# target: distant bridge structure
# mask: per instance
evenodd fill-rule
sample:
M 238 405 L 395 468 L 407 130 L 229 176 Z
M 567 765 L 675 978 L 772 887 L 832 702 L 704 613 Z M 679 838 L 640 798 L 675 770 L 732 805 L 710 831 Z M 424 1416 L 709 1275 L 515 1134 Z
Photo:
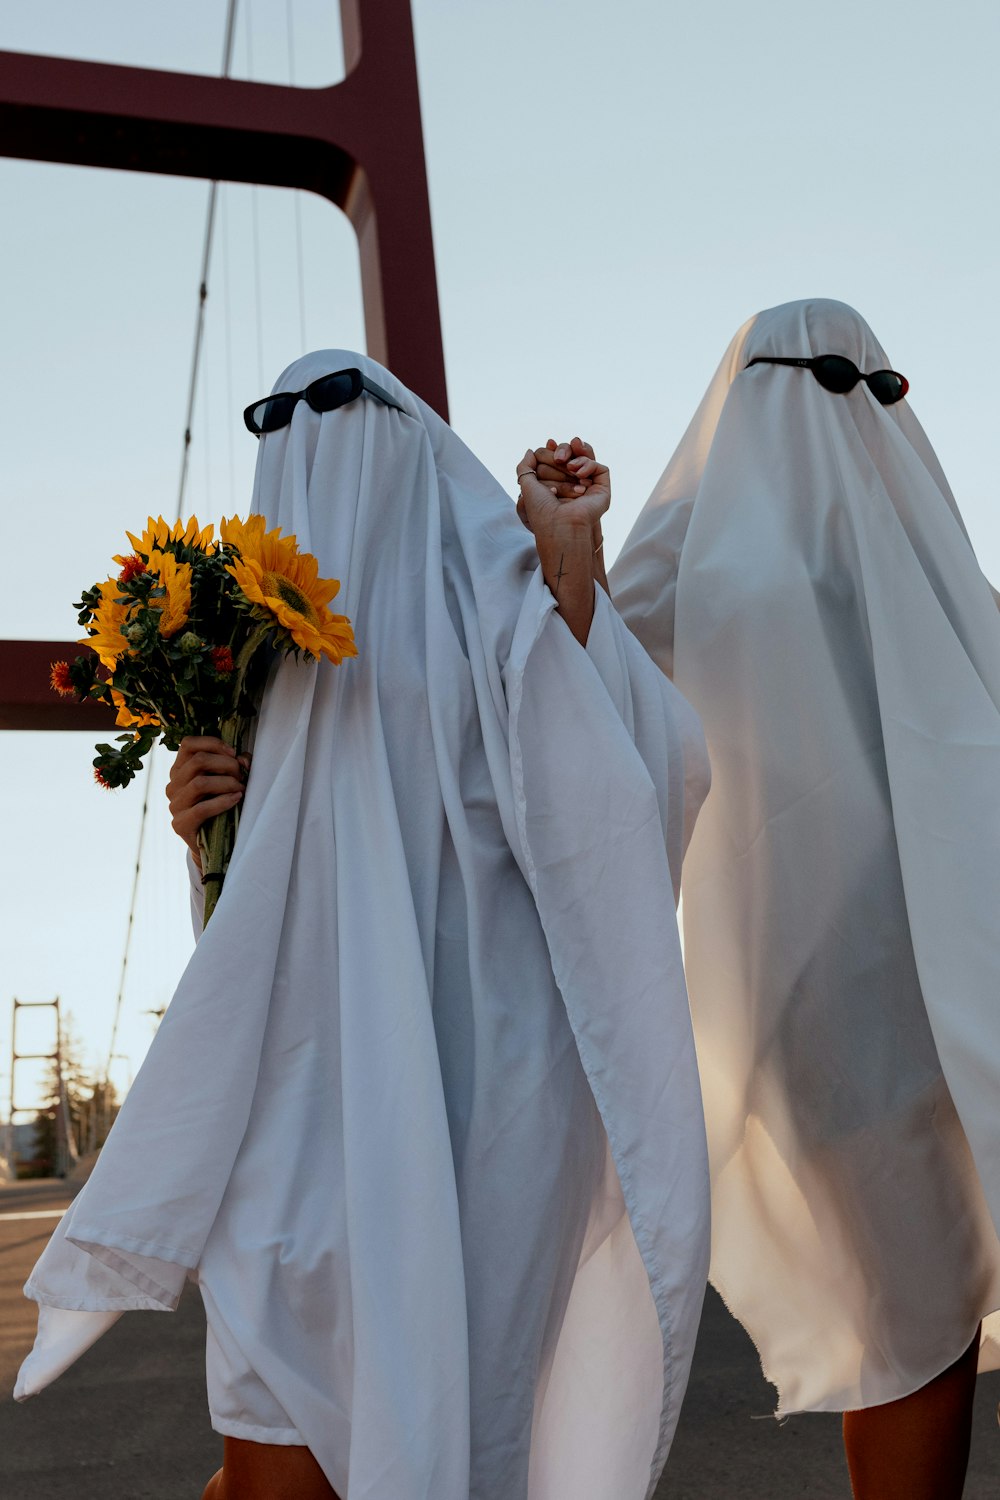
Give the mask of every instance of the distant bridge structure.
M 65 1177 L 78 1160 L 78 1151 L 71 1120 L 64 1068 L 63 1034 L 60 1001 L 57 997 L 50 1001 L 23 1001 L 17 998 L 13 999 L 9 1105 L 7 1126 L 0 1156 L 10 1170 L 16 1170 L 19 1155 L 16 1144 L 17 1115 L 50 1113 L 53 1121 L 52 1146 L 52 1160 L 45 1163 L 50 1173 L 58 1177 Z M 51 1066 L 52 1101 L 47 1108 L 39 1110 L 37 1105 L 19 1104 L 17 1063 L 47 1061 Z M 18 1046 L 18 1024 L 26 1011 L 50 1010 L 54 1012 L 52 1041 L 54 1050 L 42 1052 L 20 1050 Z
M 329 199 L 346 213 L 358 238 L 368 351 L 447 418 L 447 398 L 410 0 L 340 0 L 347 77 L 326 88 L 303 88 L 0 51 L 0 156 L 309 190 Z M 78 652 L 72 643 L 0 640 L 0 729 L 83 729 L 108 726 L 112 720 L 102 705 L 59 700 L 48 687 L 49 662 Z

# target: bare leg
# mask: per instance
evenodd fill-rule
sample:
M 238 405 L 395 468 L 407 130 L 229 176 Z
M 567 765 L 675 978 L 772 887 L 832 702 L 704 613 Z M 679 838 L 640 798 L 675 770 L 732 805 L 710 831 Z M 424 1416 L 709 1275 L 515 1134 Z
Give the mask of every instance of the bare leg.
M 969 1454 L 973 1402 L 980 1336 L 978 1331 L 968 1350 L 947 1370 L 910 1396 L 876 1407 L 845 1413 L 843 1425 L 845 1447 L 855 1500 L 961 1500 Z
M 201 1500 L 339 1500 L 311 1452 L 305 1447 L 262 1444 L 226 1437 L 224 1441 L 224 1466 L 209 1482 Z

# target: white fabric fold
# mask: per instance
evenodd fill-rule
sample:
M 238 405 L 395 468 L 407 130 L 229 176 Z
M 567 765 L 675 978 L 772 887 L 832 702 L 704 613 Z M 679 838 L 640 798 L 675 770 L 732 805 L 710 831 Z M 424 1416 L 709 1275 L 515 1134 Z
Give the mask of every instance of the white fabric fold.
M 635 644 L 603 596 L 584 652 L 559 617 L 510 500 L 446 426 L 377 364 L 344 351 L 325 351 L 292 365 L 277 387 L 297 390 L 324 373 L 356 364 L 399 399 L 406 415 L 366 398 L 321 417 L 300 402 L 291 425 L 261 441 L 254 504 L 344 582 L 336 605 L 353 619 L 361 656 L 337 668 L 282 661 L 265 693 L 238 840 L 223 893 L 94 1173 L 38 1264 L 27 1289 L 39 1302 L 93 1309 L 172 1304 L 187 1272 L 200 1282 L 210 1330 L 210 1405 L 219 1431 L 309 1446 L 344 1500 L 564 1500 L 566 1466 L 589 1433 L 600 1433 L 604 1462 L 574 1490 L 579 1500 L 642 1500 L 660 1473 L 686 1380 L 707 1266 L 707 1163 L 690 1021 L 678 953 L 673 884 L 707 773 L 698 719 Z M 54 1351 L 43 1326 L 18 1388 L 25 1395 L 55 1376 Z M 640 1377 L 617 1389 L 632 1350 Z
M 696 829 L 684 873 L 685 950 L 706 1108 L 713 1179 L 713 1280 L 754 1338 L 783 1410 L 860 1408 L 899 1397 L 926 1383 L 965 1351 L 981 1317 L 1000 1306 L 1000 1035 L 996 999 L 1000 986 L 1000 619 L 944 475 L 908 401 L 882 408 L 863 383 L 846 396 L 826 392 L 807 369 L 747 363 L 756 356 L 846 355 L 865 373 L 891 364 L 862 318 L 841 303 L 817 300 L 767 310 L 741 328 L 611 574 L 614 601 L 633 630 L 702 716 L 713 764 L 713 789 Z M 999 1351 L 986 1330 L 981 1365 L 995 1365 Z

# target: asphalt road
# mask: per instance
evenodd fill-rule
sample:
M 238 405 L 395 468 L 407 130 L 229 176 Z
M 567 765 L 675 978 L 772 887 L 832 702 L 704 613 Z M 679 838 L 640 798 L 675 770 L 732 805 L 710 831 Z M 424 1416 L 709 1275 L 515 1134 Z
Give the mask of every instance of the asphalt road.
M 189 1287 L 176 1314 L 130 1312 L 48 1390 L 24 1405 L 0 1398 L 0 1500 L 199 1500 L 205 1483 L 221 1462 L 221 1440 L 209 1427 L 204 1384 L 204 1322 L 198 1293 Z M 35 1307 L 22 1296 L 21 1287 L 57 1220 L 10 1218 L 6 1215 L 65 1208 L 74 1189 L 62 1183 L 25 1183 L 0 1189 L 0 1391 L 11 1391 L 18 1366 L 34 1337 Z
M 198 1500 L 204 1483 L 220 1462 L 221 1442 L 209 1427 L 204 1393 L 202 1312 L 197 1294 L 189 1290 L 176 1314 L 129 1313 L 45 1394 L 22 1406 L 0 1399 L 0 1500 Z M 840 1444 L 839 1417 L 819 1415 L 796 1418 L 780 1425 L 769 1418 L 774 1405 L 751 1344 L 714 1294 L 708 1294 L 691 1383 L 672 1453 L 655 1500 L 851 1500 Z M 0 1188 L 0 1390 L 11 1390 L 19 1361 L 32 1342 L 35 1316 L 19 1290 L 73 1189 L 61 1183 L 28 1183 Z M 965 1500 L 1000 1500 L 1000 1431 L 997 1424 L 999 1372 L 979 1380 L 972 1461 Z

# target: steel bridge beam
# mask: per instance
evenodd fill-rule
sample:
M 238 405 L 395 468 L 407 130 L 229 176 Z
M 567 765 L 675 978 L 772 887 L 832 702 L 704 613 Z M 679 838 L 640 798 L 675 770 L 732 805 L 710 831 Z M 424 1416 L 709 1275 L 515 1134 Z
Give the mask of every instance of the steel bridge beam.
M 328 199 L 346 212 L 358 237 L 368 351 L 447 418 L 447 399 L 410 0 L 340 0 L 347 77 L 331 87 L 308 89 L 0 51 L 0 156 L 310 190 Z M 48 686 L 48 662 L 79 649 L 64 643 L 0 641 L 0 728 L 83 728 L 111 722 L 100 707 L 56 700 Z

